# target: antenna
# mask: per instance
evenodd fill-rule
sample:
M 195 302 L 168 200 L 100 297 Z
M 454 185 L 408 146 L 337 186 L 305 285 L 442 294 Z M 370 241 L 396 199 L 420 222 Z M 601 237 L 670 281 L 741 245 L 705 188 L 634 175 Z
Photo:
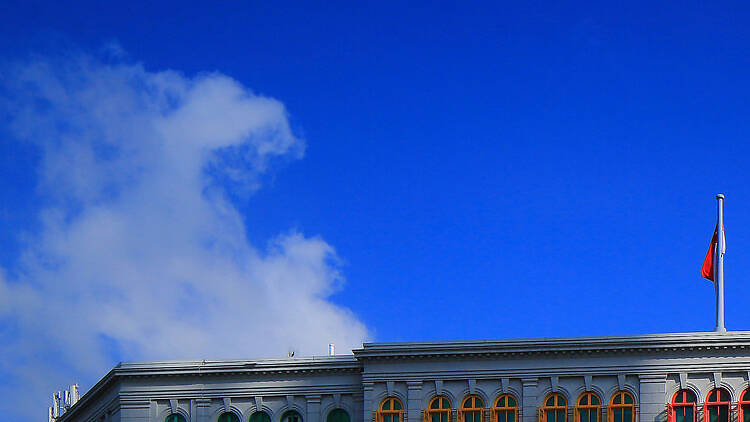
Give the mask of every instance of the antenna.
M 48 408 L 48 422 L 53 422 L 76 404 L 80 397 L 78 384 L 69 385 L 69 390 L 53 392 L 52 397 L 53 406 Z

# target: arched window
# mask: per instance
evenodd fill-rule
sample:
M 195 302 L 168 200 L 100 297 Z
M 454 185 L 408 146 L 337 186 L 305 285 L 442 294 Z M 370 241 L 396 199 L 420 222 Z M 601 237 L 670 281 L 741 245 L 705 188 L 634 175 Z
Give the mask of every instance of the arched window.
M 543 405 L 539 410 L 539 422 L 567 422 L 567 402 L 564 396 L 559 393 L 552 393 L 546 397 Z
M 249 422 L 271 422 L 271 418 L 270 417 L 266 412 L 262 411 L 257 411 L 252 414 L 249 419 Z
M 484 422 L 484 403 L 480 396 L 474 395 L 470 395 L 463 399 L 462 405 L 459 411 L 459 422 Z
M 381 404 L 377 416 L 378 422 L 403 422 L 403 408 L 402 404 L 399 399 L 394 397 L 390 397 L 384 400 Z
M 730 400 L 730 395 L 725 389 L 717 388 L 710 391 L 707 396 L 703 409 L 704 419 L 705 422 L 729 422 Z
M 610 422 L 634 422 L 635 407 L 634 398 L 629 392 L 619 391 L 612 396 L 608 410 L 609 415 L 608 420 Z
M 337 408 L 339 409 L 335 409 L 328 413 L 326 420 L 326 422 L 350 422 L 350 417 L 348 413 L 343 409 Z
M 186 422 L 186 420 L 184 416 L 180 414 L 174 413 L 172 414 L 171 414 L 165 418 L 165 422 Z
M 451 405 L 449 399 L 444 396 L 435 396 L 429 403 L 428 408 L 424 412 L 424 422 L 451 422 Z
M 281 418 L 281 422 L 303 422 L 301 415 L 296 411 L 294 410 L 289 410 L 284 413 Z
M 598 396 L 592 392 L 583 392 L 578 399 L 574 411 L 576 422 L 600 422 L 601 406 L 601 402 Z
M 239 417 L 235 414 L 231 412 L 227 412 L 223 413 L 218 417 L 217 422 L 240 422 Z
M 517 422 L 518 406 L 517 401 L 514 396 L 507 394 L 501 394 L 496 400 L 492 409 L 491 418 L 491 422 Z
M 738 422 L 750 422 L 750 389 L 746 389 L 741 395 L 740 400 L 738 403 Z
M 673 397 L 672 401 L 668 407 L 668 422 L 695 422 L 696 410 L 696 397 L 690 390 L 679 390 Z

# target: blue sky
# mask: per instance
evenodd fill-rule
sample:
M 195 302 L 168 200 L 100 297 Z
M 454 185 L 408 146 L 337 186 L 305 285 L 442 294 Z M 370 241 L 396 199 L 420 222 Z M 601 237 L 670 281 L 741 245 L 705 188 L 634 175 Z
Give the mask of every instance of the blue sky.
M 26 1 L 9 3 L 0 20 L 0 69 L 9 76 L 0 90 L 7 117 L 0 121 L 0 267 L 4 271 L 0 324 L 10 362 L 0 369 L 0 386 L 23 386 L 28 372 L 13 371 L 13 365 L 37 371 L 54 343 L 68 354 L 53 361 L 67 366 L 84 346 L 95 363 L 79 364 L 36 386 L 45 395 L 74 376 L 85 388 L 117 361 L 152 358 L 281 356 L 291 347 L 305 354 L 321 354 L 330 340 L 350 349 L 362 340 L 391 341 L 596 335 L 712 330 L 714 322 L 713 285 L 698 275 L 715 222 L 715 193 L 726 193 L 726 265 L 727 325 L 730 330 L 750 329 L 750 311 L 741 299 L 750 293 L 750 226 L 746 225 L 750 204 L 750 79 L 750 8 L 743 2 L 624 3 L 409 3 L 220 3 L 61 3 Z M 197 323 L 200 341 L 187 341 L 193 332 L 167 329 L 176 319 L 118 322 L 145 292 L 130 288 L 166 261 L 180 269 L 148 280 L 149 289 L 163 282 L 165 313 L 214 308 Z M 45 308 L 69 282 L 77 286 L 49 316 L 55 318 L 66 306 L 86 334 L 69 341 L 41 330 L 29 310 Z M 231 340 L 206 334 L 233 319 Z M 149 220 L 160 236 L 125 236 L 138 230 Z M 88 324 L 103 313 L 117 329 Z M 289 313 L 285 328 L 261 328 Z M 152 339 L 165 334 L 174 343 L 152 346 Z M 121 275 L 144 261 L 142 274 Z M 196 263 L 191 277 L 180 263 Z M 139 127 L 157 120 L 155 132 Z M 304 331 L 291 328 L 310 318 Z M 211 288 L 223 292 L 204 300 Z M 90 306 L 105 299 L 106 310 Z M 226 304 L 230 316 L 215 311 Z

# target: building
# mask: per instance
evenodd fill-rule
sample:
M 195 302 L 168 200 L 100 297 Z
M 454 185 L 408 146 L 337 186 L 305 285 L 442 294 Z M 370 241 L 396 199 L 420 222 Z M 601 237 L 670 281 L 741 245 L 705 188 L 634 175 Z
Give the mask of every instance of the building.
M 750 422 L 750 332 L 729 332 L 506 340 L 387 343 L 367 343 L 351 355 L 263 360 L 233 360 L 124 363 L 117 365 L 56 422 L 631 422 Z

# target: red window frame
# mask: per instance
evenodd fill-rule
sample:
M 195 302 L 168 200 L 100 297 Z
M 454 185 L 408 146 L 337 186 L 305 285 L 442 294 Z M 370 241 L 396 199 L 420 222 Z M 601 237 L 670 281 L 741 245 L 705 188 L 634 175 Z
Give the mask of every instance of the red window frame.
M 723 388 L 714 388 L 706 395 L 706 399 L 703 405 L 703 418 L 704 422 L 709 422 L 709 406 L 715 407 L 722 406 L 726 406 L 727 408 L 728 422 L 731 422 L 731 396 L 727 390 Z M 722 392 L 726 394 L 728 398 L 727 401 L 721 401 L 721 394 Z M 717 400 L 713 401 L 709 401 L 711 396 L 715 391 Z
M 696 422 L 697 414 L 697 405 L 696 403 L 697 399 L 695 394 L 691 391 L 686 389 L 682 389 L 675 393 L 671 401 L 668 406 L 668 411 L 667 418 L 668 422 L 675 422 L 676 420 L 675 414 L 676 408 L 692 407 L 693 413 L 692 417 L 692 421 L 684 421 L 687 422 Z M 687 400 L 689 396 L 688 395 L 692 396 L 693 402 L 688 402 Z M 678 403 L 676 401 L 678 397 L 682 397 L 682 401 Z
M 737 406 L 738 410 L 738 422 L 744 422 L 744 415 L 743 406 L 750 406 L 750 388 L 743 391 L 740 396 L 740 399 Z

